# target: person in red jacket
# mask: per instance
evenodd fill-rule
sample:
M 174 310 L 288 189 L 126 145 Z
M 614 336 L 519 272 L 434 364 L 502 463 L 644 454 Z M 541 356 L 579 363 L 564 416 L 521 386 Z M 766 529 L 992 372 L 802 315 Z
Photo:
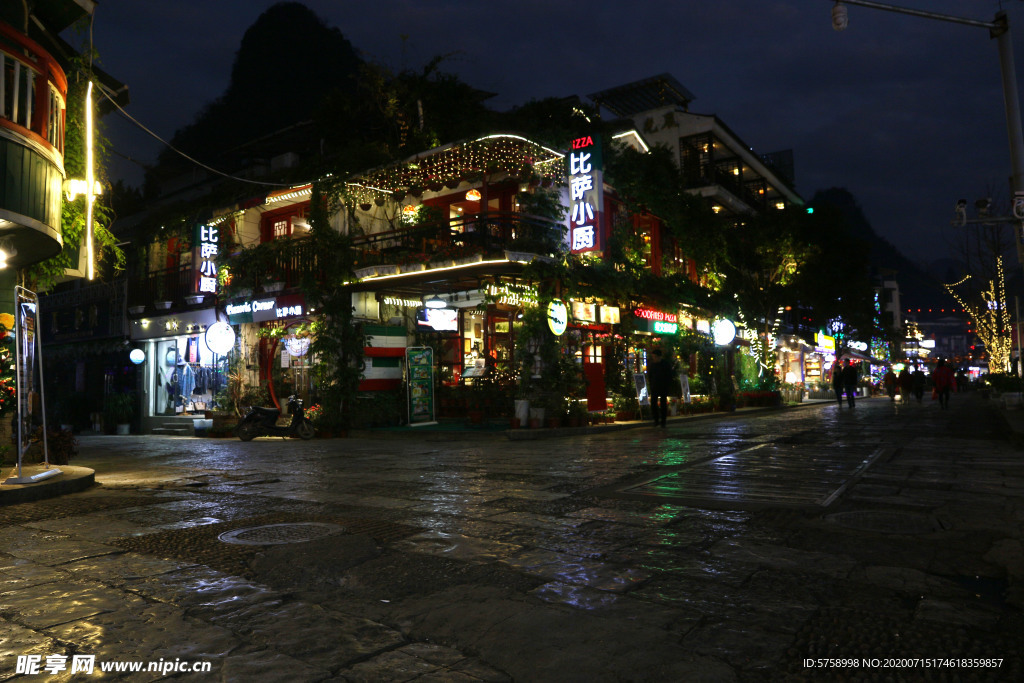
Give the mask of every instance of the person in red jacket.
M 948 409 L 949 405 L 950 394 L 956 387 L 955 377 L 952 369 L 946 365 L 944 359 L 940 359 L 933 374 L 933 380 L 940 404 L 940 409 Z

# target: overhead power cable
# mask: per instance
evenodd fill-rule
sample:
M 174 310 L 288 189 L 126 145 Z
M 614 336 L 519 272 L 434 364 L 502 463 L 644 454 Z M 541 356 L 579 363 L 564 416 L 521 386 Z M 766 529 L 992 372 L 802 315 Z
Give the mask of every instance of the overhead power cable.
M 264 186 L 281 187 L 292 187 L 309 183 L 279 183 L 260 181 L 239 177 L 226 173 L 201 162 L 171 144 L 129 114 L 112 98 L 106 92 L 104 88 L 98 88 L 105 98 L 127 119 L 171 150 L 191 162 L 202 168 L 220 176 L 233 180 L 241 182 Z

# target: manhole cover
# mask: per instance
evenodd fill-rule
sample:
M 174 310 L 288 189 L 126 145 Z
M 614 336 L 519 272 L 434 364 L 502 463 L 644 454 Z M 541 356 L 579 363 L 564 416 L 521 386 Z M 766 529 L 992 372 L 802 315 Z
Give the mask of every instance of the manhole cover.
M 335 524 L 312 522 L 305 523 L 284 523 L 242 528 L 222 533 L 218 536 L 219 540 L 228 543 L 246 545 L 271 545 L 297 543 L 315 540 L 343 532 L 345 528 Z
M 937 519 L 928 515 L 894 511 L 850 511 L 828 515 L 824 518 L 832 523 L 851 529 L 873 532 L 910 535 L 931 533 L 942 530 L 942 526 Z

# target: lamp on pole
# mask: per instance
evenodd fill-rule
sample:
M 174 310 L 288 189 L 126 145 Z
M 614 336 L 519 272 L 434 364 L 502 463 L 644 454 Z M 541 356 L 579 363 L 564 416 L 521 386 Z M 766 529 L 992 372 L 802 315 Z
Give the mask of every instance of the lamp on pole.
M 997 39 L 1011 162 L 1011 184 L 1016 242 L 1019 262 L 1024 266 L 1024 191 L 1024 134 L 1022 130 L 1020 105 L 1008 16 L 1002 10 L 989 22 L 891 5 L 870 0 L 835 0 L 832 13 L 833 28 L 840 32 L 848 26 L 848 16 L 844 4 L 855 5 L 988 29 L 990 37 Z

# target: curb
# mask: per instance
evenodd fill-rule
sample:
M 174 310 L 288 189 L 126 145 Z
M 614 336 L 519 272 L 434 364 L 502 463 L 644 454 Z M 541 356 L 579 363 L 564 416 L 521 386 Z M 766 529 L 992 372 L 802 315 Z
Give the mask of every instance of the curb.
M 95 485 L 95 471 L 89 468 L 66 465 L 55 467 L 63 473 L 59 476 L 31 484 L 0 484 L 0 506 L 40 500 L 77 492 L 83 491 Z M 39 467 L 34 465 L 23 469 L 34 469 Z

